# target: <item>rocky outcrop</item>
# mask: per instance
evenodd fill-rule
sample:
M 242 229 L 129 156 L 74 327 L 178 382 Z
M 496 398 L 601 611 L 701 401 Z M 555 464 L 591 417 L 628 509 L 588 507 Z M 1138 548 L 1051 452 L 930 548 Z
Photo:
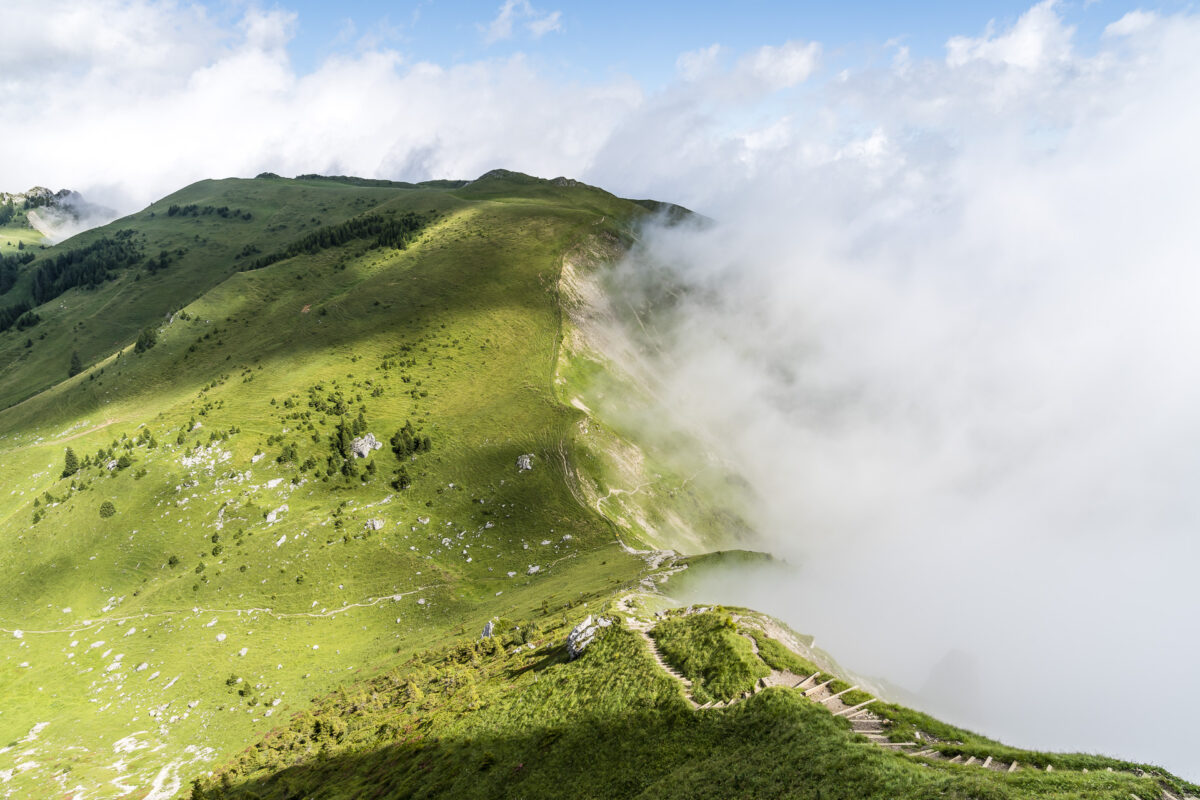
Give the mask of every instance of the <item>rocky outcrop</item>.
M 384 519 L 374 518 L 366 521 L 366 528 L 371 531 L 379 531 L 384 527 L 385 523 Z
M 372 433 L 367 433 L 365 436 L 356 438 L 352 441 L 351 446 L 352 451 L 355 457 L 362 458 L 366 458 L 373 450 L 377 450 L 382 447 L 382 443 L 377 440 Z
M 481 639 L 490 638 L 494 635 L 494 621 L 490 620 L 484 626 L 481 636 Z
M 533 454 L 523 454 L 518 456 L 516 464 L 518 469 L 520 472 L 533 470 Z
M 611 625 L 612 621 L 605 618 L 589 616 L 572 630 L 567 639 L 567 651 L 570 659 L 578 658 L 596 637 L 600 630 Z

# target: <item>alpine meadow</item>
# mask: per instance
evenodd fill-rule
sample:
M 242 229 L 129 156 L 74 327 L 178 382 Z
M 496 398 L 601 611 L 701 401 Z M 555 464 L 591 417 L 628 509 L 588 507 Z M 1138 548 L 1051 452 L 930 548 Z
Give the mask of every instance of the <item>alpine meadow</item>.
M 18 268 L 4 304 L 31 303 L 37 322 L 5 330 L 2 429 L 4 639 L 0 696 L 4 797 L 558 797 L 564 784 L 593 797 L 1176 797 L 1200 791 L 1160 769 L 1101 757 L 1021 751 L 890 703 L 795 631 L 751 609 L 674 602 L 671 588 L 690 571 L 753 557 L 733 550 L 753 540 L 741 513 L 750 496 L 700 440 L 634 439 L 622 412 L 653 384 L 621 365 L 632 340 L 610 335 L 622 312 L 606 300 L 605 269 L 636 243 L 644 225 L 703 226 L 706 221 L 675 205 L 621 199 L 593 186 L 496 170 L 474 180 L 414 184 L 320 176 L 201 181 L 115 222 L 42 250 Z
M 0 800 L 1200 800 L 1196 616 L 1200 608 L 1200 360 L 1200 224 L 1200 11 L 1179 0 L 788 3 L 358 0 L 3 0 L 0 82 L 0 488 Z

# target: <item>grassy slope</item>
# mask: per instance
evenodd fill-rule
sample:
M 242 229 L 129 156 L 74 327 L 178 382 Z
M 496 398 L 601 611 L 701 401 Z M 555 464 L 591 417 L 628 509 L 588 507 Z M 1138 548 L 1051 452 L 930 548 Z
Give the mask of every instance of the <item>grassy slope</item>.
M 158 345 L 144 354 L 123 353 L 0 414 L 0 529 L 11 558 L 0 563 L 0 707 L 0 768 L 17 770 L 0 792 L 42 794 L 49 786 L 146 786 L 197 772 L 275 722 L 267 716 L 304 707 L 309 697 L 387 658 L 480 626 L 493 614 L 562 603 L 636 577 L 640 562 L 618 549 L 606 524 L 576 503 L 562 472 L 579 413 L 556 402 L 551 382 L 559 331 L 556 287 L 560 252 L 599 223 L 612 225 L 638 211 L 602 192 L 535 185 L 523 191 L 501 178 L 456 191 L 369 189 L 387 195 L 357 206 L 442 211 L 418 242 L 405 251 L 342 248 L 223 278 L 161 330 Z M 410 419 L 433 438 L 433 451 L 408 464 L 414 486 L 398 494 L 386 484 L 398 462 L 386 447 L 371 456 L 379 471 L 366 484 L 274 462 L 286 442 L 323 465 L 334 417 L 286 418 L 307 408 L 308 389 L 338 390 L 381 440 Z M 76 476 L 80 492 L 58 477 L 66 445 L 83 455 L 114 444 L 136 464 L 116 472 L 93 466 Z M 121 304 L 121 287 L 63 299 L 73 309 L 107 293 L 131 334 L 145 317 Z M 260 182 L 220 182 L 229 194 L 214 198 L 235 207 Z M 266 181 L 286 208 L 288 191 L 312 192 L 329 186 Z M 233 672 L 256 688 L 249 698 L 230 698 L 224 681 Z M 122 448 L 145 424 L 159 445 Z M 534 470 L 518 474 L 516 457 L 533 452 Z M 28 743 L 18 742 L 42 721 L 51 723 Z M 105 499 L 118 509 L 109 519 L 97 513 Z M 264 515 L 285 504 L 289 507 L 273 524 Z M 385 520 L 381 531 L 368 531 L 367 519 Z M 170 236 L 167 219 L 149 222 Z M 179 283 L 184 294 L 202 283 Z
M 11 400 L 42 383 L 48 388 L 0 412 L 0 536 L 7 557 L 0 568 L 0 796 L 171 796 L 194 776 L 229 762 L 211 793 L 241 796 L 560 796 L 567 780 L 584 796 L 1033 796 L 1068 796 L 1081 786 L 1126 791 L 1127 777 L 1000 778 L 949 768 L 930 771 L 856 741 L 846 727 L 783 692 L 768 691 L 720 716 L 691 716 L 676 685 L 655 669 L 636 638 L 615 628 L 581 661 L 564 664 L 558 644 L 577 618 L 624 592 L 644 571 L 643 563 L 622 550 L 590 497 L 622 474 L 603 458 L 606 450 L 634 445 L 568 404 L 586 382 L 569 376 L 556 386 L 561 332 L 560 259 L 596 236 L 619 240 L 644 209 L 596 190 L 498 174 L 465 187 L 365 187 L 331 181 L 220 181 L 199 183 L 112 227 L 136 226 L 155 247 L 189 241 L 187 258 L 156 276 L 127 275 L 92 292 L 73 291 L 43 308 L 36 353 L 0 376 L 0 391 Z M 358 243 L 239 274 L 231 255 L 250 243 L 268 251 L 313 229 L 368 210 L 435 212 L 421 238 L 405 251 L 371 250 Z M 414 485 L 398 493 L 387 482 L 399 463 L 386 446 L 367 460 L 378 468 L 365 479 L 324 473 L 335 416 L 310 407 L 311 391 L 326 401 L 337 395 L 382 441 L 409 419 L 433 439 L 433 450 L 406 463 Z M 664 465 L 650 510 L 664 519 L 677 492 L 696 505 L 680 528 L 703 531 L 715 514 Z M 722 663 L 748 663 L 748 641 L 695 630 L 682 621 L 675 640 L 733 649 L 705 659 L 718 688 Z M 464 646 L 494 616 L 510 639 L 544 644 L 521 654 L 467 652 Z M 127 470 L 91 465 L 68 481 L 58 477 L 67 445 L 83 456 L 107 448 L 134 459 Z M 253 222 L 163 217 L 166 204 L 196 202 L 250 209 Z M 137 330 L 182 307 L 150 351 L 136 356 L 129 346 Z M 74 347 L 94 366 L 69 381 L 56 372 Z M 245 744 L 280 723 L 289 731 L 273 734 L 231 762 Z M 516 457 L 532 452 L 535 469 L 518 473 Z M 288 444 L 298 451 L 294 463 L 276 461 Z M 788 659 L 760 640 L 764 658 Z
M 522 622 L 542 625 L 532 649 L 514 653 L 515 636 L 503 634 L 498 643 L 467 641 L 399 663 L 383 675 L 332 694 L 202 782 L 193 796 L 199 800 L 258 800 L 428 797 L 783 798 L 1085 798 L 1120 800 L 1158 796 L 1156 782 L 1121 772 L 1001 774 L 947 763 L 931 767 L 864 741 L 847 724 L 789 689 L 768 689 L 726 710 L 691 711 L 676 684 L 655 666 L 639 637 L 619 626 L 607 629 L 578 661 L 566 661 L 561 643 L 568 628 L 551 617 Z M 692 636 L 709 627 L 705 614 L 674 620 Z
M 19 245 L 23 244 L 25 248 L 39 248 L 43 243 L 43 237 L 41 233 L 31 227 L 10 224 L 0 227 L 0 255 L 10 255 L 17 254 L 20 250 Z
M 77 349 L 85 366 L 105 357 L 134 340 L 140 328 L 153 325 L 232 275 L 241 263 L 234 257 L 247 245 L 256 245 L 265 253 L 320 226 L 336 223 L 396 198 L 396 190 L 354 187 L 332 182 L 316 183 L 268 180 L 209 180 L 198 182 L 112 224 L 83 233 L 52 249 L 36 251 L 39 258 L 26 268 L 28 274 L 42 260 L 130 227 L 145 235 L 147 255 L 183 247 L 185 254 L 168 269 L 151 276 L 143 270 L 133 270 L 93 291 L 74 289 L 37 309 L 44 321 L 30 331 L 0 333 L 0 409 L 48 388 L 66 378 L 71 352 Z M 226 219 L 217 216 L 169 217 L 166 212 L 171 204 L 226 206 L 251 212 L 252 220 Z M 25 298 L 29 285 L 26 278 L 0 299 L 4 307 Z M 443 193 L 430 194 L 435 205 Z M 25 348 L 27 338 L 33 338 L 33 347 Z

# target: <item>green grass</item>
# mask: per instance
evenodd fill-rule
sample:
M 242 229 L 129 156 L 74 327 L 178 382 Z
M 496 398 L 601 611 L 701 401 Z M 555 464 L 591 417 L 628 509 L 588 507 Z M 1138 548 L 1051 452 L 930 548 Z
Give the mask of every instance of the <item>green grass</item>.
M 455 797 L 756 798 L 1120 798 L 1157 796 L 1153 780 L 1117 773 L 996 773 L 951 765 L 928 766 L 860 741 L 844 722 L 787 689 L 769 689 L 725 711 L 692 712 L 680 697 L 676 684 L 654 665 L 639 637 L 619 627 L 609 628 L 578 661 L 566 662 L 560 645 L 567 626 L 550 627 L 538 649 L 512 655 L 510 639 L 501 648 L 465 639 L 440 651 L 422 653 L 385 674 L 330 695 L 199 783 L 192 796 L 200 800 L 230 799 Z
M 23 249 L 39 249 L 44 243 L 44 238 L 41 233 L 34 229 L 23 225 L 0 226 L 0 255 L 12 255 Z
M 728 700 L 743 692 L 751 691 L 758 679 L 771 672 L 754 653 L 748 639 L 739 632 L 736 624 L 727 611 L 717 609 L 702 613 L 685 616 L 671 615 L 657 624 L 651 633 L 665 659 L 693 683 L 693 697 L 701 703 L 717 700 Z
M 18 398 L 44 380 L 49 387 L 0 413 L 0 534 L 13 557 L 0 561 L 0 628 L 27 633 L 0 637 L 0 743 L 16 742 L 41 722 L 50 722 L 31 746 L 38 766 L 18 773 L 9 786 L 35 797 L 51 785 L 103 786 L 119 774 L 128 785 L 147 786 L 164 766 L 176 765 L 169 777 L 200 772 L 321 692 L 418 644 L 435 644 L 461 628 L 479 629 L 490 616 L 557 608 L 635 580 L 643 564 L 619 549 L 606 522 L 578 503 L 567 480 L 579 412 L 559 404 L 552 389 L 560 322 L 555 290 L 561 250 L 600 224 L 615 225 L 640 212 L 608 195 L 599 215 L 595 193 L 584 189 L 580 206 L 536 199 L 470 200 L 445 190 L 364 188 L 330 182 L 220 181 L 190 187 L 111 227 L 134 227 L 166 242 L 201 236 L 185 261 L 153 276 L 124 275 L 92 292 L 73 290 L 43 307 L 32 354 L 0 378 L 0 392 Z M 355 244 L 241 273 L 227 256 L 255 240 L 264 252 L 304 233 L 314 210 L 327 223 L 357 213 L 436 209 L 438 219 L 406 250 L 368 250 Z M 361 411 L 371 432 L 384 442 L 409 419 L 432 437 L 433 449 L 406 464 L 413 486 L 399 493 L 387 484 L 400 464 L 387 446 L 368 458 L 378 471 L 348 478 L 323 472 L 336 416 L 309 407 L 310 390 L 343 396 L 351 420 Z M 147 215 L 173 202 L 251 208 L 253 222 Z M 94 463 L 70 479 L 59 477 L 67 445 L 83 457 L 104 449 L 132 457 L 132 467 L 112 472 Z M 164 310 L 180 310 L 142 355 L 129 347 L 141 326 Z M 232 671 L 254 682 L 259 703 L 230 700 L 223 683 Z M 65 365 L 73 348 L 90 368 L 65 381 L 44 365 Z M 140 744 L 113 773 L 113 744 L 137 731 Z M 534 453 L 534 470 L 518 473 L 516 458 Z M 24 348 L 13 332 L 0 336 L 0 348 Z M 298 453 L 291 464 L 275 461 L 288 444 Z M 25 749 L 0 754 L 0 771 Z M 98 513 L 105 500 L 116 506 L 111 518 Z M 274 523 L 265 515 L 287 504 Z M 138 438 L 148 429 L 155 448 Z

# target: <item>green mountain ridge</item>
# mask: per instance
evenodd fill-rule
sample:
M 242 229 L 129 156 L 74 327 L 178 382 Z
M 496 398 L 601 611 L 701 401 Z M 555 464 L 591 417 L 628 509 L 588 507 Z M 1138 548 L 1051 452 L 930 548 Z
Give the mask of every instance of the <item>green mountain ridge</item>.
M 605 304 L 603 275 L 651 219 L 676 224 L 696 217 L 673 204 L 626 200 L 576 181 L 494 170 L 473 181 L 395 182 L 315 175 L 200 181 L 121 219 L 13 263 L 0 309 L 29 304 L 0 335 L 0 520 L 0 573 L 0 798 L 561 797 L 565 792 L 594 797 L 1171 797 L 1200 791 L 1158 769 L 1099 757 L 1022 752 L 874 698 L 806 638 L 749 609 L 678 609 L 670 584 L 721 549 L 754 547 L 746 487 L 706 445 L 665 420 L 651 432 L 637 422 L 638 406 L 653 390 L 612 323 L 621 312 Z M 588 617 L 605 619 L 580 658 L 568 658 L 566 637 Z

